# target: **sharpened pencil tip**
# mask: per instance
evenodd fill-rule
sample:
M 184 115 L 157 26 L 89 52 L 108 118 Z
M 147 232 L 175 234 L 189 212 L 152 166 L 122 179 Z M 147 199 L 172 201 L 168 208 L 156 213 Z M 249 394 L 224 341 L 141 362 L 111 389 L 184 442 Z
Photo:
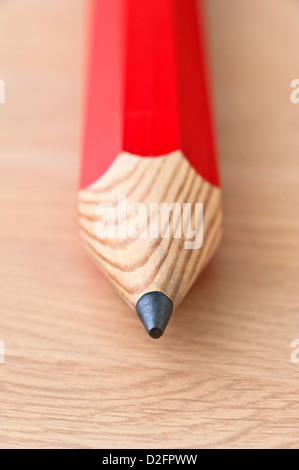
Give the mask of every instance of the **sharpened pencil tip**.
M 161 337 L 163 333 L 159 328 L 153 328 L 149 331 L 149 335 L 154 339 L 157 339 Z
M 156 339 L 160 338 L 163 334 L 165 329 L 172 314 L 173 308 L 173 303 L 166 295 L 159 291 L 155 291 L 144 294 L 138 301 L 136 305 L 136 310 L 138 315 L 150 337 Z

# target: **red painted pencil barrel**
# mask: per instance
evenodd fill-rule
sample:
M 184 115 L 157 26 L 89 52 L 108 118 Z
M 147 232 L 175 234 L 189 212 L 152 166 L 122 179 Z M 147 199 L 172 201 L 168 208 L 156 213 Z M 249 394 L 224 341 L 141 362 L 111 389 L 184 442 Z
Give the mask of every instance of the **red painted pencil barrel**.
M 80 184 L 81 189 L 96 181 L 108 168 L 121 151 L 126 151 L 134 155 L 147 157 L 165 155 L 175 150 L 181 150 L 185 156 L 200 175 L 215 186 L 219 186 L 219 181 L 209 100 L 205 58 L 205 43 L 202 28 L 204 18 L 201 0 L 93 0 L 92 11 L 92 29 L 90 46 L 82 164 Z

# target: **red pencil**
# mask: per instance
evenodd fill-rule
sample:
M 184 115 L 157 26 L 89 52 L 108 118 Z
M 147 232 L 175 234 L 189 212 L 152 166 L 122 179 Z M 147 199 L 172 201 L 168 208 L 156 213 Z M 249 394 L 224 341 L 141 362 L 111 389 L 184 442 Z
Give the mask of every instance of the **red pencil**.
M 150 336 L 157 338 L 162 335 L 173 310 L 182 299 L 213 254 L 221 238 L 222 228 L 221 195 L 208 95 L 202 28 L 203 16 L 201 5 L 195 0 L 95 0 L 93 7 L 93 27 L 88 86 L 81 180 L 79 195 L 79 216 L 80 232 L 86 248 L 108 276 L 124 298 L 137 312 Z

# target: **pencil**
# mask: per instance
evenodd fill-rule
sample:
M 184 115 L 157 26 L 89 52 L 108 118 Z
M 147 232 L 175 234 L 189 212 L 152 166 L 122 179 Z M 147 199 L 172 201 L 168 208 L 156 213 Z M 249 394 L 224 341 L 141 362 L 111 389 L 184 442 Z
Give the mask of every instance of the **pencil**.
M 195 0 L 94 0 L 92 12 L 93 23 L 88 75 L 82 163 L 79 193 L 79 228 L 82 241 L 93 259 L 106 274 L 124 299 L 137 313 L 151 338 L 159 338 L 163 333 L 174 310 L 182 300 L 219 245 L 222 233 L 222 217 L 221 194 L 209 97 L 203 28 L 204 16 L 201 3 Z

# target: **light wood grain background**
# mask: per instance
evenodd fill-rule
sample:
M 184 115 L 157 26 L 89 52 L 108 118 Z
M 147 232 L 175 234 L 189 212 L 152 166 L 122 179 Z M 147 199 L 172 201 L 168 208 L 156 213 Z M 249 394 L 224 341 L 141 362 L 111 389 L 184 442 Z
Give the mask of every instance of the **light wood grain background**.
M 0 78 L 6 83 L 6 104 L 0 104 L 0 335 L 6 346 L 6 364 L 0 364 L 0 448 L 121 447 L 153 448 L 158 447 L 299 447 L 299 364 L 292 364 L 290 342 L 299 336 L 299 106 L 290 102 L 290 80 L 299 77 L 298 51 L 299 47 L 298 2 L 294 0 L 209 0 L 208 5 L 216 118 L 224 194 L 225 234 L 221 249 L 174 315 L 164 337 L 158 341 L 149 340 L 139 321 L 90 260 L 80 245 L 77 233 L 76 194 L 78 167 L 84 24 L 84 2 L 80 0 L 21 0 L 0 2 Z

